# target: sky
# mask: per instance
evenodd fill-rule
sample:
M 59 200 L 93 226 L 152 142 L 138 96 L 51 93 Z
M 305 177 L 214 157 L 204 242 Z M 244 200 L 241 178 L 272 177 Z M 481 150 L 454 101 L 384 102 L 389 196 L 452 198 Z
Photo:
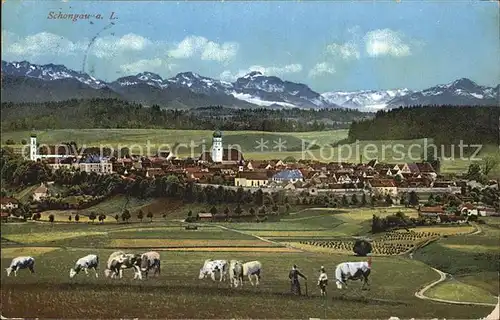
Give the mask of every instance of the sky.
M 188 71 L 229 82 L 252 71 L 258 71 L 290 81 L 305 83 L 317 92 L 338 91 L 373 90 L 404 88 L 419 90 L 465 77 L 483 85 L 496 86 L 500 78 L 500 44 L 499 5 L 497 1 L 431 1 L 413 0 L 364 2 L 342 1 L 151 1 L 24 1 L 6 0 L 2 5 L 2 61 L 27 61 L 38 64 L 62 64 L 71 69 L 86 72 L 99 79 L 111 81 L 121 77 L 148 71 L 166 78 Z M 79 15 L 75 21 L 64 16 L 69 14 Z

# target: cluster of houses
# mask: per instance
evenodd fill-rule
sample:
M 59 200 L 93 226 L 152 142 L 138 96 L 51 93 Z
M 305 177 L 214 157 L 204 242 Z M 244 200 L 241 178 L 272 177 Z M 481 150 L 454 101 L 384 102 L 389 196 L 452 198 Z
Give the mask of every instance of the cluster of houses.
M 201 153 L 197 158 L 177 158 L 169 152 L 162 152 L 154 156 L 128 155 L 121 157 L 103 157 L 90 153 L 80 152 L 80 156 L 68 154 L 68 147 L 45 146 L 45 150 L 37 149 L 36 136 L 32 136 L 30 142 L 30 160 L 43 161 L 54 170 L 63 168 L 76 169 L 90 173 L 104 174 L 119 173 L 125 179 L 134 179 L 138 176 L 154 178 L 172 174 L 182 176 L 185 180 L 205 184 L 213 184 L 249 188 L 280 188 L 288 190 L 292 189 L 327 190 L 335 190 L 340 191 L 369 189 L 375 192 L 396 197 L 398 193 L 414 189 L 432 188 L 437 192 L 460 192 L 460 183 L 442 178 L 429 162 L 387 164 L 372 160 L 367 163 L 323 163 L 319 161 L 301 160 L 291 163 L 279 159 L 271 160 L 246 160 L 240 150 L 223 148 L 222 134 L 216 130 L 213 134 L 212 147 L 210 151 Z

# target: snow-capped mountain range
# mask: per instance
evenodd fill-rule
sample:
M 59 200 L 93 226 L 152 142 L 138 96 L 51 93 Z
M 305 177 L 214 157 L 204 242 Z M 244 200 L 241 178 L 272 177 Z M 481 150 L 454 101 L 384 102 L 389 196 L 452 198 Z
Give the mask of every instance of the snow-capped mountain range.
M 360 109 L 368 111 L 376 111 L 385 108 L 390 101 L 395 98 L 405 96 L 412 93 L 410 90 L 405 88 L 406 89 L 398 89 L 382 91 L 368 90 L 349 92 L 326 92 L 321 95 L 330 102 L 347 108 L 351 108 Z
M 467 79 L 460 79 L 449 84 L 436 86 L 422 91 L 414 92 L 408 89 L 372 90 L 349 92 L 328 92 L 319 94 L 304 84 L 286 81 L 274 76 L 267 76 L 255 70 L 231 83 L 202 76 L 192 72 L 182 72 L 171 78 L 164 79 L 156 73 L 146 72 L 119 78 L 111 82 L 102 81 L 87 74 L 69 69 L 62 65 L 49 64 L 45 65 L 32 64 L 26 61 L 18 62 L 7 62 L 2 60 L 2 94 L 8 98 L 2 101 L 25 101 L 34 95 L 38 101 L 58 100 L 74 96 L 79 98 L 87 96 L 95 97 L 104 96 L 118 97 L 146 104 L 157 104 L 178 107 L 192 107 L 218 104 L 234 107 L 254 107 L 263 106 L 279 108 L 287 108 L 294 107 L 310 109 L 338 107 L 351 108 L 372 112 L 381 109 L 408 105 L 431 104 L 453 104 L 460 105 L 475 104 L 479 105 L 490 104 L 498 104 L 498 96 L 499 86 L 493 88 L 478 85 Z M 30 95 L 19 95 L 21 87 L 24 92 L 29 91 Z M 64 94 L 56 94 L 63 89 Z

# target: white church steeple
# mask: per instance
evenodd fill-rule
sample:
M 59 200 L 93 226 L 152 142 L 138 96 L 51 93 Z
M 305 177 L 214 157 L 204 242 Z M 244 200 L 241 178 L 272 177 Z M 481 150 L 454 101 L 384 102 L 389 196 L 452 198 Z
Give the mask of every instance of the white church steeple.
M 29 144 L 30 151 L 30 155 L 29 159 L 32 161 L 36 161 L 38 157 L 37 154 L 37 139 L 36 135 L 32 134 L 30 137 L 30 146 Z
M 221 163 L 223 159 L 223 154 L 222 137 L 222 133 L 218 130 L 213 133 L 213 138 L 211 152 L 211 156 L 213 161 L 217 163 Z

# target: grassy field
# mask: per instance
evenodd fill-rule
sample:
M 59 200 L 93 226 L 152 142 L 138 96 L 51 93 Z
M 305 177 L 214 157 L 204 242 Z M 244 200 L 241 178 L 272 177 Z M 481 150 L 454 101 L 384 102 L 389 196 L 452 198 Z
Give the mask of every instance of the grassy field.
M 338 161 L 351 162 L 367 161 L 376 158 L 383 162 L 395 163 L 419 161 L 425 147 L 432 144 L 432 139 L 366 141 L 332 148 L 331 145 L 347 137 L 348 130 L 334 130 L 315 132 L 293 132 L 275 133 L 255 131 L 228 131 L 223 133 L 223 143 L 225 147 L 232 146 L 241 150 L 245 158 L 258 160 L 267 159 L 283 159 L 289 156 L 293 156 L 297 159 L 314 159 L 326 162 Z M 197 157 L 203 149 L 209 150 L 211 146 L 212 131 L 204 130 L 164 130 L 142 129 L 87 129 L 81 130 L 61 129 L 59 130 L 37 131 L 38 142 L 42 144 L 56 144 L 69 140 L 76 141 L 79 146 L 99 146 L 108 147 L 117 150 L 123 147 L 129 147 L 132 153 L 141 154 L 154 154 L 158 151 L 171 151 L 175 145 L 181 144 L 176 153 L 180 157 L 190 156 Z M 445 158 L 442 162 L 442 172 L 457 173 L 467 171 L 471 159 L 461 159 L 458 154 L 453 159 Z M 2 146 L 8 138 L 18 143 L 23 139 L 27 139 L 32 132 L 26 131 L 17 132 L 2 132 L 1 140 Z M 499 146 L 485 146 L 478 156 L 493 155 L 500 156 Z M 262 149 L 258 147 L 261 140 L 267 143 Z M 498 168 L 492 175 L 500 175 L 500 168 Z M 280 150 L 277 145 L 281 139 L 282 145 Z M 21 148 L 21 144 L 12 147 Z
M 273 223 L 198 224 L 198 230 L 186 230 L 183 223 L 176 221 L 156 220 L 152 223 L 51 223 L 45 222 L 11 223 L 0 225 L 2 237 L 1 265 L 4 269 L 14 256 L 31 255 L 36 259 L 36 274 L 32 275 L 25 270 L 20 271 L 17 278 L 1 275 L 2 286 L 0 294 L 2 315 L 10 317 L 68 318 L 160 318 L 166 315 L 170 318 L 325 318 L 345 318 L 378 318 L 387 319 L 392 316 L 403 318 L 480 318 L 491 312 L 490 307 L 449 305 L 416 298 L 413 293 L 425 285 L 438 279 L 438 275 L 422 261 L 454 274 L 454 279 L 428 291 L 432 296 L 463 300 L 469 295 L 475 295 L 473 301 L 490 302 L 495 292 L 495 253 L 490 250 L 494 245 L 499 232 L 497 220 L 487 220 L 480 234 L 449 236 L 453 229 L 455 234 L 462 230 L 456 227 L 416 228 L 417 232 L 437 232 L 448 236 L 418 251 L 413 260 L 403 256 L 374 256 L 370 291 L 361 291 L 359 283 L 352 283 L 347 290 L 337 290 L 332 280 L 326 305 L 315 285 L 319 267 L 324 264 L 331 279 L 336 263 L 347 261 L 357 261 L 365 259 L 353 256 L 352 251 L 332 252 L 297 243 L 294 238 L 332 238 L 353 240 L 353 234 L 366 234 L 366 227 L 373 214 L 386 215 L 395 213 L 400 208 L 339 210 L 329 209 L 308 209 L 291 214 L 285 221 Z M 261 287 L 251 287 L 246 278 L 244 288 L 230 289 L 229 284 L 197 279 L 198 273 L 204 259 L 221 259 L 260 260 L 263 265 Z M 133 279 L 130 271 L 124 271 L 124 279 L 106 279 L 103 275 L 104 264 L 109 254 L 117 249 L 138 253 L 156 249 L 162 256 L 161 276 L 141 281 Z M 77 259 L 89 253 L 96 253 L 102 258 L 98 277 L 81 275 L 69 280 L 69 270 Z M 308 296 L 294 297 L 289 294 L 288 270 L 295 263 L 308 278 Z M 485 252 L 455 249 L 466 245 L 487 247 Z M 257 239 L 255 234 L 279 240 L 278 244 Z M 407 215 L 414 215 L 414 211 L 404 209 Z M 286 247 L 287 242 L 294 247 Z
M 470 285 L 456 280 L 451 280 L 446 282 L 438 284 L 438 285 L 428 290 L 425 294 L 429 297 L 448 300 L 454 301 L 469 302 L 480 302 L 493 303 L 493 304 L 497 302 L 497 297 L 494 296 L 489 292 L 479 287 Z
M 498 217 L 485 218 L 487 224 L 483 224 L 479 225 L 482 230 L 480 234 L 472 234 L 443 238 L 419 250 L 415 253 L 414 257 L 442 271 L 452 274 L 455 279 L 465 284 L 479 287 L 489 292 L 494 296 L 499 296 L 498 275 L 500 268 L 500 230 L 498 227 Z
M 113 250 L 86 249 L 69 248 L 52 250 L 36 257 L 36 275 L 30 275 L 25 269 L 16 277 L 7 278 L 2 272 L 1 305 L 3 316 L 15 317 L 68 318 L 160 318 L 168 314 L 168 318 L 296 318 L 323 317 L 325 313 L 330 318 L 387 318 L 391 316 L 429 318 L 435 317 L 458 318 L 468 317 L 477 318 L 489 312 L 488 307 L 452 306 L 416 299 L 413 294 L 419 287 L 435 279 L 436 275 L 432 270 L 419 262 L 396 258 L 375 258 L 370 291 L 361 291 L 358 284 L 353 284 L 351 289 L 343 292 L 331 289 L 326 308 L 321 307 L 324 302 L 319 296 L 318 289 L 314 286 L 319 266 L 326 265 L 330 273 L 334 264 L 346 259 L 342 256 L 289 252 L 250 252 L 162 252 L 162 272 L 159 277 L 135 282 L 129 270 L 124 272 L 124 279 L 114 280 L 94 277 L 91 270 L 89 278 L 82 274 L 70 280 L 68 276 L 69 269 L 80 256 L 93 252 L 105 258 Z M 260 287 L 252 287 L 246 282 L 243 288 L 231 290 L 228 284 L 197 279 L 199 269 L 206 258 L 258 260 L 264 265 Z M 289 295 L 288 269 L 295 262 L 309 278 L 308 296 L 294 297 Z M 9 258 L 2 251 L 2 267 L 9 263 Z M 23 254 L 31 254 L 33 249 L 25 246 Z M 110 299 L 115 293 L 117 298 Z

